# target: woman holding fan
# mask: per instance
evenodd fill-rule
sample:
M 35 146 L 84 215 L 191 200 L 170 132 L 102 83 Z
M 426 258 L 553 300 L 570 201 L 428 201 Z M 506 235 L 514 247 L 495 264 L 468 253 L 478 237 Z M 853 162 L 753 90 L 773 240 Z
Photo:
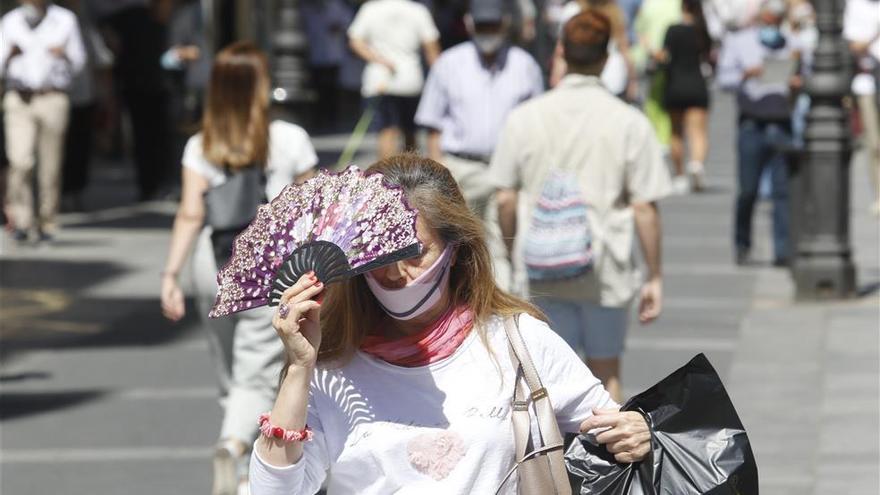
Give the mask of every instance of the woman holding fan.
M 188 141 L 183 154 L 182 197 L 174 223 L 167 262 L 162 273 L 161 301 L 163 314 L 171 321 L 179 321 L 185 314 L 184 297 L 178 278 L 194 244 L 196 248 L 191 265 L 200 315 L 207 315 L 216 295 L 216 272 L 229 256 L 233 237 L 253 218 L 256 204 L 274 196 L 288 183 L 304 180 L 313 173 L 317 158 L 306 131 L 290 123 L 269 120 L 269 78 L 266 57 L 250 43 L 238 42 L 219 52 L 213 65 L 201 131 Z M 214 495 L 236 494 L 245 455 L 258 431 L 253 416 L 272 404 L 283 353 L 272 326 L 272 312 L 265 307 L 227 319 L 205 321 L 221 387 L 221 399 L 225 412 L 214 462 Z M 236 213 L 248 216 L 235 221 Z
M 365 174 L 380 174 L 385 184 L 402 189 L 409 205 L 417 211 L 415 232 L 422 250 L 418 256 L 400 260 L 325 287 L 315 272 L 308 272 L 282 293 L 273 324 L 284 347 L 286 362 L 273 408 L 259 417 L 262 434 L 255 443 L 250 466 L 251 494 L 315 494 L 325 483 L 329 494 L 428 493 L 495 493 L 516 461 L 511 401 L 519 377 L 511 361 L 505 322 L 514 317 L 552 405 L 552 412 L 562 433 L 601 429 L 597 437 L 622 463 L 642 459 L 650 449 L 650 433 L 640 413 L 619 411 L 599 381 L 560 337 L 548 327 L 545 317 L 532 304 L 503 292 L 495 285 L 481 221 L 472 214 L 448 169 L 429 159 L 405 153 L 376 163 Z M 515 483 L 507 483 L 500 493 L 515 493 Z

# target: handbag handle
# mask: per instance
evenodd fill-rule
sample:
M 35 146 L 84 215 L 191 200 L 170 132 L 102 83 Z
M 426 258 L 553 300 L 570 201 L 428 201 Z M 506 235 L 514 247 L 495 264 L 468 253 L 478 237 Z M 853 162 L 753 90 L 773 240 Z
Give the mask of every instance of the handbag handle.
M 546 456 L 549 479 L 553 486 L 541 486 L 542 493 L 553 493 L 561 495 L 571 495 L 571 489 L 563 457 L 564 444 L 548 394 L 542 383 L 519 330 L 518 317 L 505 318 L 504 327 L 508 338 L 511 361 L 517 373 L 514 385 L 514 394 L 511 413 L 514 437 L 516 463 L 501 482 L 496 493 L 500 493 L 501 489 L 513 473 L 525 462 L 540 456 Z M 529 407 L 530 403 L 534 406 L 537 421 L 539 445 L 528 451 L 532 439 Z M 520 381 L 524 381 L 529 392 L 528 397 L 524 397 Z M 519 485 L 531 485 L 531 483 L 523 483 L 522 471 Z

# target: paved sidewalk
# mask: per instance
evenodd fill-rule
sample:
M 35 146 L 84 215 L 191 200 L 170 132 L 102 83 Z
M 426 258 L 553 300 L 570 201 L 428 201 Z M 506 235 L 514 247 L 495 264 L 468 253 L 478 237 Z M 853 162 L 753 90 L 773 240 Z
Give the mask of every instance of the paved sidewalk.
M 867 213 L 871 194 L 865 180 L 867 172 L 858 157 L 854 160 L 851 217 L 852 241 L 861 296 L 848 301 L 825 303 L 797 303 L 792 300 L 794 286 L 785 272 L 763 270 L 758 273 L 752 305 L 742 323 L 729 384 L 730 393 L 749 432 L 758 465 L 763 493 L 801 495 L 809 494 L 868 495 L 880 492 L 880 322 L 880 297 L 876 291 L 880 275 L 878 218 Z
M 87 200 L 100 211 L 65 216 L 57 245 L 48 249 L 19 248 L 3 236 L 0 248 L 0 434 L 0 494 L 25 495 L 182 494 L 209 493 L 211 477 L 211 447 L 216 440 L 220 416 L 208 347 L 192 311 L 180 325 L 170 325 L 161 318 L 158 305 L 159 274 L 164 260 L 174 205 L 158 203 L 119 207 L 135 196 L 129 171 L 119 166 L 97 169 Z M 763 204 L 757 214 L 755 264 L 745 268 L 733 266 L 730 244 L 735 169 L 733 155 L 734 118 L 730 98 L 713 97 L 708 190 L 703 194 L 669 198 L 661 204 L 664 227 L 665 312 L 660 320 L 647 328 L 634 324 L 628 336 L 623 379 L 627 396 L 645 389 L 698 353 L 705 352 L 721 374 L 752 438 L 765 494 L 877 494 L 878 293 L 837 304 L 794 304 L 787 270 L 770 267 L 768 209 Z M 877 220 L 867 215 L 866 171 L 858 167 L 853 172 L 853 244 L 863 289 L 880 281 Z M 315 139 L 324 163 L 333 163 L 346 138 L 333 136 Z M 371 155 L 363 154 L 355 162 L 368 165 Z
M 880 275 L 878 218 L 867 213 L 872 196 L 864 163 L 857 156 L 851 172 L 851 240 L 862 296 L 845 302 L 819 304 L 793 302 L 794 289 L 788 270 L 771 267 L 770 220 L 771 208 L 765 201 L 755 211 L 753 263 L 746 267 L 734 266 L 731 245 L 736 164 L 734 150 L 735 123 L 731 98 L 715 93 L 710 124 L 710 155 L 707 164 L 709 187 L 704 194 L 668 198 L 661 203 L 663 226 L 664 314 L 652 326 L 631 325 L 623 365 L 624 392 L 628 397 L 645 389 L 701 351 L 705 352 L 723 379 L 753 443 L 763 494 L 870 495 L 880 493 L 880 402 L 877 395 L 880 388 L 880 296 L 877 291 Z

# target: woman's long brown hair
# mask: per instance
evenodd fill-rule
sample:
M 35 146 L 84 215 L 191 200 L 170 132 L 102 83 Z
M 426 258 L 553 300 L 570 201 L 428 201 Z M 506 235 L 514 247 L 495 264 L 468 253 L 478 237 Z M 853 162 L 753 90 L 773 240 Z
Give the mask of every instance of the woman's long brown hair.
M 269 112 L 269 87 L 268 64 L 266 57 L 256 46 L 249 42 L 236 42 L 219 52 L 213 64 L 202 123 L 204 157 L 210 162 L 234 169 L 256 164 L 264 167 L 268 156 Z
M 503 317 L 525 313 L 546 321 L 540 310 L 526 301 L 506 293 L 496 285 L 482 221 L 469 209 L 457 184 L 448 170 L 438 162 L 412 153 L 406 153 L 393 156 L 372 165 L 366 173 L 381 173 L 386 183 L 402 187 L 411 206 L 417 209 L 423 221 L 437 232 L 444 241 L 457 247 L 455 262 L 451 269 L 450 284 L 451 305 L 468 305 L 474 313 L 476 330 L 484 344 L 489 346 L 484 323 L 494 314 Z M 359 346 L 368 331 L 377 327 L 385 316 L 361 275 L 348 281 L 328 286 L 321 313 L 322 344 L 318 356 L 319 364 L 345 363 Z

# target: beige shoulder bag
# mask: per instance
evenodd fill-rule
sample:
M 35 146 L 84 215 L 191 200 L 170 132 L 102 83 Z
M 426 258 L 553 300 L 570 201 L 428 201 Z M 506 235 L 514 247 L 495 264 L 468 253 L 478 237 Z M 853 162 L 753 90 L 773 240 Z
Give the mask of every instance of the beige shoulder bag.
M 504 325 L 510 346 L 511 360 L 517 372 L 512 403 L 512 417 L 515 445 L 516 464 L 507 474 L 496 491 L 497 495 L 516 471 L 518 478 L 518 494 L 523 495 L 571 495 L 571 489 L 563 457 L 563 441 L 549 397 L 541 382 L 533 362 L 527 350 L 518 326 L 518 318 L 510 317 L 505 320 Z M 537 419 L 538 431 L 533 435 L 530 418 L 530 405 L 532 405 Z

